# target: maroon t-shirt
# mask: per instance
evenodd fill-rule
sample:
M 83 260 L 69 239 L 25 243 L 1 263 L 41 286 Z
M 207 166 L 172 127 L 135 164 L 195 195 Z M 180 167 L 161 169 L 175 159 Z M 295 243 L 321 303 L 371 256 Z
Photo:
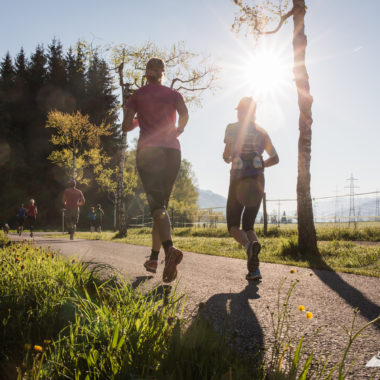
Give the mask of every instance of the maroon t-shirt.
M 36 217 L 37 213 L 37 207 L 34 205 L 29 205 L 27 209 L 27 215 L 32 217 Z
M 180 150 L 180 144 L 177 137 L 176 124 L 176 113 L 184 107 L 184 101 L 182 95 L 176 91 L 160 84 L 149 84 L 134 92 L 127 102 L 126 107 L 132 109 L 136 112 L 140 128 L 140 135 L 137 148 L 140 149 L 149 146 L 155 146 L 171 148 Z
M 78 203 L 80 200 L 84 200 L 84 198 L 83 193 L 79 190 L 75 188 L 66 188 L 63 194 L 63 203 L 65 203 L 66 208 L 69 209 L 76 209 L 79 207 Z

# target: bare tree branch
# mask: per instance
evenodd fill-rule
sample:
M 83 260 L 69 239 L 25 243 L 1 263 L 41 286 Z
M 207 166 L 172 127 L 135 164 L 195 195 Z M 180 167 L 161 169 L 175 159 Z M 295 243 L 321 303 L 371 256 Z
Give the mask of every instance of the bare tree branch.
M 209 89 L 209 87 L 205 86 L 207 87 L 197 88 L 188 88 L 183 86 L 179 86 L 181 87 L 176 88 L 177 91 L 182 90 L 180 89 L 192 92 L 199 91 L 201 91 Z
M 173 88 L 174 84 L 178 81 L 182 83 L 189 83 L 197 81 L 203 78 L 209 74 L 210 73 L 209 71 L 205 71 L 204 73 L 197 76 L 195 76 L 186 80 L 183 80 L 177 77 L 172 80 L 170 88 Z
M 294 8 L 291 9 L 291 10 L 284 15 L 281 16 L 280 21 L 276 28 L 270 31 L 261 31 L 258 27 L 257 16 L 255 19 L 255 23 L 254 28 L 257 33 L 264 35 L 274 34 L 278 32 L 282 26 L 285 21 L 290 17 L 292 16 L 294 12 Z

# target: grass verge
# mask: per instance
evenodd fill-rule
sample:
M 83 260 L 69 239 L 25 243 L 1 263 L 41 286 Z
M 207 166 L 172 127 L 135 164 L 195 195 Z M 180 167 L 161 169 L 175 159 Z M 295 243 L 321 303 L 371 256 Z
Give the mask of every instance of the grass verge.
M 265 262 L 312 268 L 324 269 L 369 276 L 380 277 L 380 245 L 363 245 L 343 240 L 321 241 L 318 244 L 321 256 L 318 260 L 312 257 L 303 256 L 298 252 L 297 235 L 292 233 L 284 237 L 260 237 L 262 248 L 260 255 L 260 261 Z M 173 237 L 175 244 L 183 250 L 211 255 L 245 259 L 246 255 L 242 247 L 230 237 L 226 231 L 215 229 L 178 229 L 174 230 Z M 151 231 L 147 228 L 141 229 L 129 229 L 127 238 L 115 238 L 115 233 L 111 232 L 95 233 L 78 232 L 75 237 L 86 239 L 112 241 L 145 246 L 151 246 Z M 68 235 L 57 235 L 50 236 L 68 237 Z

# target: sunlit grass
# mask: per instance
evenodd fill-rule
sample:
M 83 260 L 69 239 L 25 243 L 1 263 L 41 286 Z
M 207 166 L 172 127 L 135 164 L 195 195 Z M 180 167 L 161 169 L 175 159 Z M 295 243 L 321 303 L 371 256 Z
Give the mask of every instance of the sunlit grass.
M 269 230 L 271 237 L 263 237 L 259 228 L 258 234 L 262 247 L 260 254 L 260 260 L 264 262 L 334 270 L 349 273 L 380 277 L 380 245 L 361 245 L 346 240 L 352 232 L 354 238 L 360 236 L 363 240 L 367 235 L 377 240 L 379 232 L 374 228 L 366 227 L 359 231 L 343 229 L 339 231 L 332 229 L 324 231 L 325 240 L 318 243 L 319 248 L 323 262 L 318 262 L 312 258 L 300 255 L 297 246 L 297 235 L 295 229 L 287 229 L 281 230 L 274 228 Z M 225 229 L 206 229 L 176 228 L 173 232 L 173 239 L 176 245 L 182 250 L 217 256 L 246 259 L 246 254 L 239 244 L 234 241 Z M 151 233 L 149 228 L 142 229 L 130 229 L 126 238 L 115 238 L 115 232 L 104 232 L 100 234 L 79 232 L 76 237 L 84 239 L 112 241 L 150 247 L 151 243 Z M 334 237 L 339 237 L 343 240 L 334 240 Z

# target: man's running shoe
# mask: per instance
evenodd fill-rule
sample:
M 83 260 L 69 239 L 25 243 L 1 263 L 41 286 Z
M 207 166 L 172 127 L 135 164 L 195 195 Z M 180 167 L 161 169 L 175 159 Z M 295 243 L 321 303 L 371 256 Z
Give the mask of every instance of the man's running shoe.
M 250 243 L 247 249 L 247 258 L 248 256 L 247 264 L 248 272 L 250 273 L 255 272 L 255 271 L 259 266 L 259 262 L 258 255 L 261 249 L 261 244 L 256 241 Z
M 259 269 L 258 268 L 253 272 L 251 272 L 246 275 L 246 279 L 249 280 L 258 280 L 262 279 L 262 277 Z
M 177 266 L 181 261 L 183 257 L 183 253 L 179 250 L 173 246 L 170 246 L 165 256 L 165 267 L 163 273 L 163 281 L 167 283 L 169 283 L 175 280 L 177 276 Z
M 149 258 L 143 265 L 147 271 L 152 273 L 156 273 L 158 264 L 158 260 L 154 260 Z

